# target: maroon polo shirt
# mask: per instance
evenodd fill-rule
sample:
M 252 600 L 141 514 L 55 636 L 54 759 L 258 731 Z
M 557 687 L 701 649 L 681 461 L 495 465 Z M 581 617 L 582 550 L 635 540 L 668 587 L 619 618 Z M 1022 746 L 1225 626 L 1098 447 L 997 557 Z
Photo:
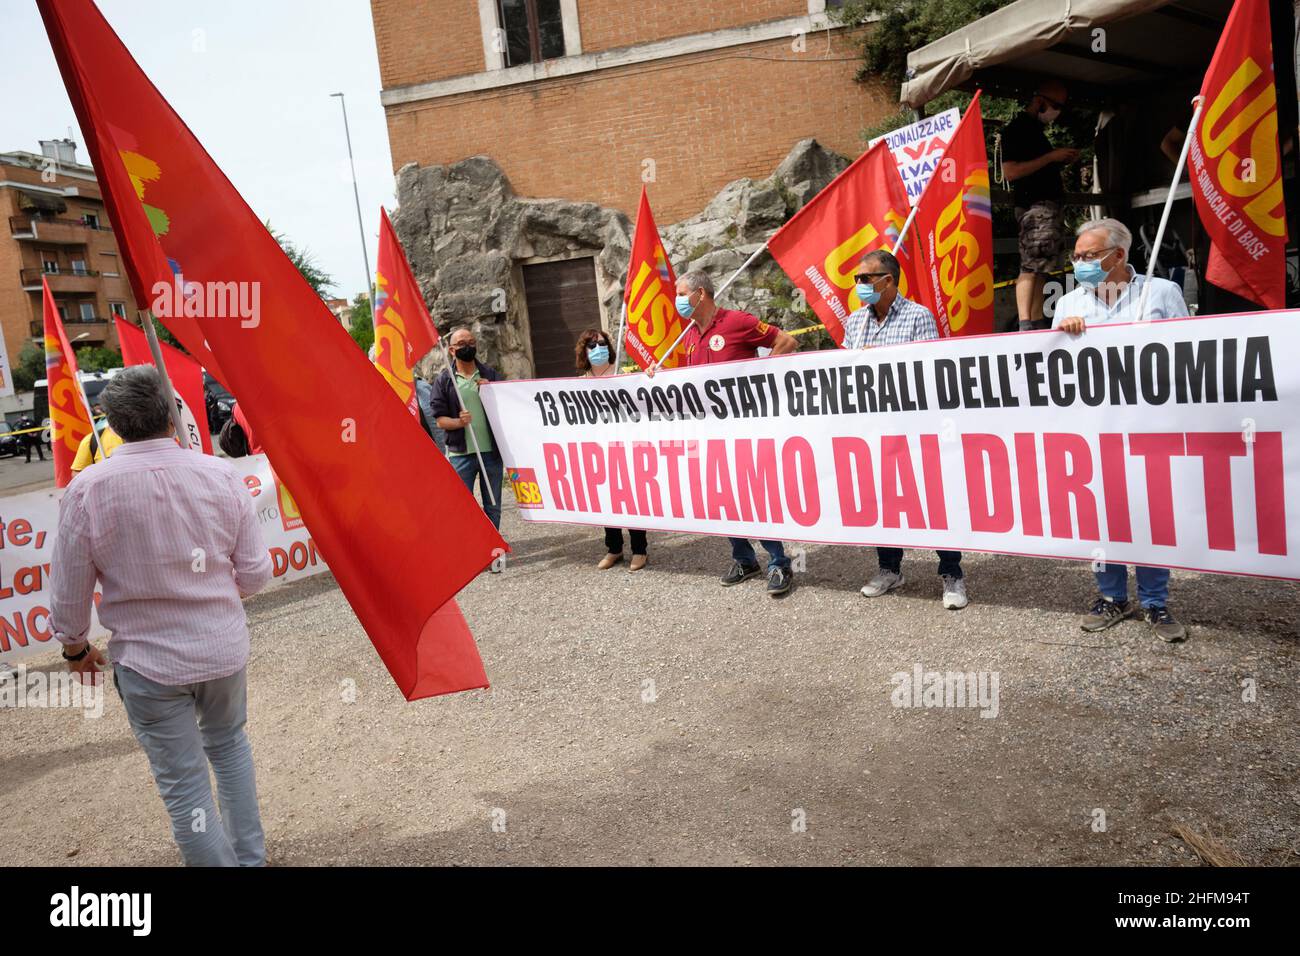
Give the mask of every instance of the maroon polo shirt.
M 759 347 L 772 347 L 777 339 L 778 329 L 745 312 L 718 308 L 706 329 L 702 332 L 693 320 L 684 338 L 685 355 L 684 366 L 694 366 L 755 357 Z

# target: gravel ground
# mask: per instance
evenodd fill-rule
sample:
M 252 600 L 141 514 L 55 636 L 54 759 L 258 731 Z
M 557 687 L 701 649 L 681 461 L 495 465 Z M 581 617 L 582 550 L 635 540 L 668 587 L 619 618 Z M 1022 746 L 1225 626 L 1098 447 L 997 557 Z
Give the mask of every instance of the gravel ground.
M 1197 864 L 1193 850 L 1170 831 L 1182 825 L 1259 865 L 1300 864 L 1300 736 L 1297 656 L 1300 586 L 1267 581 L 1176 572 L 1170 606 L 1193 630 L 1186 645 L 1164 645 L 1136 620 L 1099 635 L 1082 635 L 1074 621 L 1093 594 L 1087 567 L 1064 562 L 972 555 L 965 561 L 973 604 L 960 614 L 941 609 L 932 553 L 909 552 L 903 591 L 870 602 L 859 595 L 869 556 L 855 549 L 809 546 L 799 589 L 782 601 L 766 598 L 759 579 L 725 591 L 715 583 L 729 556 L 723 539 L 652 533 L 649 569 L 597 571 L 600 530 L 524 523 L 509 508 L 503 530 L 515 550 L 503 575 L 481 575 L 460 597 L 486 662 L 493 689 L 408 704 L 402 700 L 331 577 L 323 576 L 251 599 L 250 726 L 272 864 Z M 0 711 L 0 802 L 9 864 L 174 864 L 180 862 L 145 760 L 111 691 L 101 720 L 68 710 Z M 998 673 L 998 716 L 985 720 L 974 708 L 896 708 L 891 674 L 923 669 Z M 1242 701 L 1246 680 L 1254 681 L 1256 701 Z

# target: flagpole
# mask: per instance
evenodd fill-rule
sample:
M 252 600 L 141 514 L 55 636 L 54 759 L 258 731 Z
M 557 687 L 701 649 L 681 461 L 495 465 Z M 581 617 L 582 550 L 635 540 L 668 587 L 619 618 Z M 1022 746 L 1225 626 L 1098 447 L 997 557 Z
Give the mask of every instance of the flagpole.
M 898 239 L 892 249 L 891 253 L 896 257 L 900 249 L 917 214 L 919 207 L 919 201 L 911 207 L 911 210 L 903 226 Z
M 191 448 L 170 378 L 168 374 L 150 311 L 140 313 L 143 317 L 141 323 L 147 339 L 154 363 L 158 371 L 166 401 L 170 409 L 178 443 L 187 450 Z
M 1182 177 L 1190 147 L 1197 128 L 1204 104 L 1204 98 L 1198 95 L 1194 100 L 1195 108 L 1183 144 L 1163 210 L 1161 219 L 1149 257 L 1144 284 L 1138 305 L 1137 321 L 1146 321 L 1147 317 L 1145 309 L 1158 256 L 1171 212 L 1176 190 Z
M 757 258 L 767 250 L 769 244 L 766 242 L 753 253 L 716 291 L 713 296 L 715 303 L 729 287 Z M 689 330 L 692 323 L 688 320 L 681 333 L 673 343 L 671 347 L 663 353 L 665 359 L 669 357 L 674 353 Z M 657 371 L 661 363 L 655 362 L 652 367 Z
M 481 452 L 472 427 L 467 424 L 465 428 L 468 441 L 478 461 L 482 487 L 486 490 L 490 502 L 493 507 L 497 506 L 496 498 L 489 481 Z M 457 397 L 458 404 L 462 412 L 466 411 L 465 404 L 455 380 L 456 371 L 450 351 L 448 343 L 444 343 L 444 352 L 447 362 L 447 367 L 454 393 Z
M 613 366 L 617 373 L 619 367 L 627 314 L 627 306 L 625 300 L 622 306 L 619 323 L 617 336 L 615 344 L 615 352 L 613 358 Z
M 92 464 L 95 456 L 100 451 L 100 441 L 95 429 L 94 417 L 79 371 L 72 376 L 77 385 L 78 391 L 90 425 L 90 439 L 89 448 Z

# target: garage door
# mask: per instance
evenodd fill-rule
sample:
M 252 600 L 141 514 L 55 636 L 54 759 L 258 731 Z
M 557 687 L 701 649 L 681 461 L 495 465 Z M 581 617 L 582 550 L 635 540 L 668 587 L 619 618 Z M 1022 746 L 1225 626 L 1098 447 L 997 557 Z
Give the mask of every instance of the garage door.
M 575 374 L 574 353 L 577 337 L 584 329 L 601 328 L 601 315 L 593 261 L 590 256 L 568 260 L 524 265 L 522 269 L 534 362 L 534 374 L 539 377 L 571 376 Z

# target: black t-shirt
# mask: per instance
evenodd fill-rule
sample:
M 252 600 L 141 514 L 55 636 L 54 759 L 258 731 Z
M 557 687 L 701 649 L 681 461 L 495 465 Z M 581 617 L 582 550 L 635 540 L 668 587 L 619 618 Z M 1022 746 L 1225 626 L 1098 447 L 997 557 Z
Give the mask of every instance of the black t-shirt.
M 1035 159 L 1055 149 L 1044 133 L 1044 124 L 1036 117 L 1022 111 L 1004 127 L 1001 134 L 1002 156 L 1004 161 L 1025 162 Z M 1027 208 L 1036 202 L 1046 200 L 1060 201 L 1065 195 L 1061 177 L 1061 164 L 1053 162 L 1027 176 L 1011 181 L 1014 203 L 1017 208 Z

